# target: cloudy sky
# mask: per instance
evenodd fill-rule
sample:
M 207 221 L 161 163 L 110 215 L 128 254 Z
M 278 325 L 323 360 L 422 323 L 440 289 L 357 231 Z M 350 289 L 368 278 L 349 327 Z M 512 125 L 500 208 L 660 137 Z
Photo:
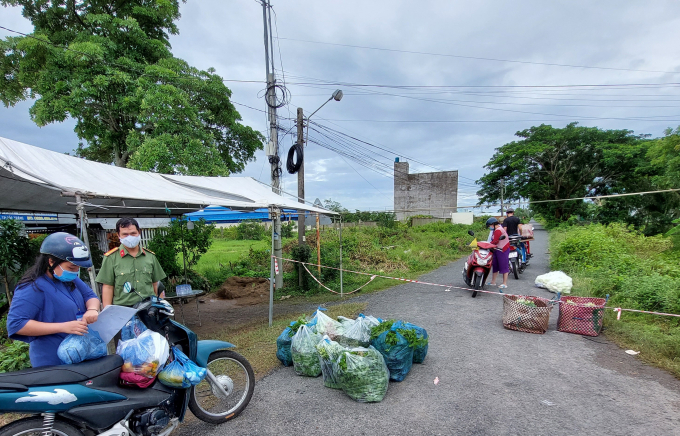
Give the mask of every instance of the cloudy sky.
M 306 192 L 309 200 L 331 198 L 349 209 L 382 210 L 393 207 L 392 163 L 397 155 L 411 163 L 411 173 L 458 169 L 460 174 L 459 205 L 476 204 L 475 183 L 495 148 L 513 140 L 514 132 L 542 123 L 560 127 L 572 121 L 608 129 L 628 129 L 660 137 L 666 127 L 680 126 L 680 2 L 656 0 L 652 2 L 590 1 L 521 1 L 481 0 L 476 2 L 377 0 L 370 1 L 272 0 L 275 13 L 275 45 L 278 80 L 284 81 L 291 94 L 290 105 L 279 110 L 280 124 L 290 128 L 298 106 L 311 114 L 338 88 L 345 92 L 342 102 L 331 101 L 317 114 L 306 152 Z M 257 0 L 189 0 L 181 8 L 180 34 L 171 39 L 174 54 L 200 69 L 214 67 L 230 87 L 245 124 L 264 132 L 267 128 L 262 90 L 265 77 L 262 8 Z M 63 152 L 72 151 L 78 143 L 71 121 L 39 128 L 28 117 L 29 101 L 10 108 L 0 107 L 0 136 Z M 0 25 L 23 32 L 32 32 L 31 24 L 21 17 L 19 8 L 5 8 L 0 13 Z M 263 151 L 241 174 L 269 183 L 269 170 Z M 295 193 L 297 176 L 284 172 L 283 188 Z M 284 159 L 294 137 L 287 135 L 280 140 Z M 0 29 L 0 37 L 11 35 Z

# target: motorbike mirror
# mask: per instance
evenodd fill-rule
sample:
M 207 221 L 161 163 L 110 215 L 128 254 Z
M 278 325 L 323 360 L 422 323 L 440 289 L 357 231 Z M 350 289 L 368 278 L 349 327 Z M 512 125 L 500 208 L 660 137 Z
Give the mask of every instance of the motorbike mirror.
M 506 236 L 504 235 L 500 237 L 499 240 L 503 240 L 506 239 Z
M 470 236 L 474 236 L 475 235 L 473 231 L 472 230 L 468 230 L 468 232 L 467 232 Z

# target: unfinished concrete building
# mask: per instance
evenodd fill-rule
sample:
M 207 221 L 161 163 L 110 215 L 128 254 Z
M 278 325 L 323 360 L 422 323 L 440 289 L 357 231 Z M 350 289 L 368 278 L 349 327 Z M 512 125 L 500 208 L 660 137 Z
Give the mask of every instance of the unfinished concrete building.
M 430 215 L 434 217 L 450 218 L 450 214 L 457 211 L 458 171 L 452 171 L 412 174 L 409 174 L 409 163 L 400 161 L 399 158 L 395 158 L 394 169 L 394 209 L 398 220 L 402 220 L 415 215 Z

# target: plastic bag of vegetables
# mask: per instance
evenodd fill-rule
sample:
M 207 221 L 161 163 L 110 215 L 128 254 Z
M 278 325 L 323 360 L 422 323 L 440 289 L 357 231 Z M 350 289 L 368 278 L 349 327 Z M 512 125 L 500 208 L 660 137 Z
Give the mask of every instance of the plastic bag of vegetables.
M 302 317 L 296 321 L 291 322 L 289 327 L 286 327 L 277 339 L 277 349 L 276 356 L 284 366 L 289 366 L 293 365 L 293 362 L 291 354 L 291 346 L 292 338 L 298 330 L 300 326 L 304 325 L 307 320 L 303 317 Z
M 166 386 L 177 388 L 187 388 L 199 384 L 205 377 L 208 369 L 200 367 L 193 362 L 183 353 L 175 347 L 172 347 L 172 355 L 174 358 L 158 375 L 158 380 Z
M 321 341 L 316 346 L 318 352 L 320 365 L 324 382 L 324 386 L 335 389 L 340 389 L 341 387 L 336 374 L 337 369 L 334 365 L 343 352 L 348 350 L 337 342 L 333 341 L 326 335 L 324 335 Z
M 167 360 L 169 355 L 169 346 L 167 340 L 158 333 L 151 330 L 147 330 L 142 333 L 137 338 L 125 341 L 120 341 L 117 348 L 117 354 L 123 358 L 124 362 L 122 369 L 123 372 L 138 374 L 148 378 L 152 378 L 156 376 Z
M 335 365 L 337 368 L 336 372 L 338 380 L 344 392 L 353 399 L 360 402 L 378 402 L 383 399 L 387 391 L 390 377 L 390 372 L 387 367 L 383 355 L 370 345 L 368 348 L 356 348 L 343 352 Z
M 341 330 L 336 338 L 337 341 L 348 347 L 367 347 L 370 345 L 371 335 L 371 329 L 379 324 L 380 320 L 374 317 L 360 314 L 352 324 L 347 323 L 347 327 L 342 329 Z
M 316 346 L 321 339 L 321 335 L 314 333 L 311 328 L 306 325 L 302 325 L 292 339 L 291 348 L 291 353 L 295 372 L 299 375 L 313 377 L 318 377 L 321 373 L 321 369 L 318 352 Z
M 325 314 L 326 309 L 319 307 L 312 318 L 307 324 L 308 326 L 312 327 L 315 332 L 321 335 L 327 334 L 329 337 L 334 338 L 337 333 L 338 328 L 340 327 L 340 323 L 334 320 Z
M 414 346 L 417 339 L 415 332 L 404 328 L 394 327 L 395 321 L 392 320 L 381 323 L 372 329 L 371 334 L 371 344 L 383 355 L 386 365 L 390 372 L 390 379 L 398 382 L 403 381 L 410 370 L 413 362 Z
M 396 329 L 414 330 L 417 340 L 417 341 L 411 344 L 414 349 L 413 363 L 423 363 L 429 347 L 429 340 L 427 331 L 423 328 L 408 322 L 397 321 L 392 327 Z

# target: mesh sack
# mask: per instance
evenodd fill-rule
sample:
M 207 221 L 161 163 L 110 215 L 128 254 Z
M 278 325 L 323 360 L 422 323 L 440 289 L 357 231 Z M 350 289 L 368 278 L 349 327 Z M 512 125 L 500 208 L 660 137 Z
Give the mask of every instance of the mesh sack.
M 298 329 L 297 333 L 293 336 L 291 344 L 291 352 L 294 369 L 298 375 L 314 377 L 321 375 L 321 369 L 318 352 L 316 346 L 321 339 L 321 335 L 314 333 L 310 327 L 303 325 Z
M 404 379 L 412 367 L 414 350 L 409 344 L 406 338 L 399 333 L 393 325 L 391 330 L 382 333 L 372 341 L 371 345 L 382 354 L 390 374 L 390 380 L 401 382 Z
M 146 330 L 137 338 L 125 341 L 120 341 L 117 348 L 117 354 L 123 358 L 124 362 L 122 369 L 123 372 L 134 373 L 149 378 L 155 377 L 162 368 L 169 356 L 169 346 L 167 340 L 158 333 L 150 330 Z
M 504 295 L 503 312 L 502 318 L 504 328 L 530 333 L 544 334 L 548 329 L 549 317 L 550 313 L 553 308 L 553 302 L 540 297 Z M 529 303 L 533 303 L 535 307 L 518 302 L 523 301 Z
M 172 347 L 172 353 L 173 359 L 158 375 L 158 380 L 163 384 L 170 387 L 179 388 L 188 388 L 199 384 L 205 377 L 208 369 L 200 367 L 193 362 L 183 353 L 175 347 Z
M 370 345 L 368 348 L 355 348 L 343 352 L 335 364 L 337 376 L 343 391 L 350 397 L 359 402 L 380 402 L 384 397 L 388 388 L 390 377 L 390 373 L 384 359 L 383 355 Z
M 337 342 L 332 341 L 326 334 L 316 346 L 318 352 L 320 365 L 324 382 L 324 386 L 335 389 L 340 389 L 341 387 L 337 375 L 337 366 L 335 364 L 342 354 L 347 349 Z
M 276 356 L 281 362 L 285 366 L 289 366 L 293 365 L 293 362 L 291 352 L 291 347 L 293 332 L 290 327 L 286 327 L 282 333 L 278 337 L 276 342 L 277 346 Z
M 335 340 L 348 347 L 368 347 L 370 343 L 371 333 L 372 327 L 377 326 L 380 322 L 377 318 L 360 314 L 356 320 L 352 323 L 343 323 L 340 330 Z
M 558 323 L 557 327 L 558 331 L 590 336 L 598 336 L 603 324 L 606 299 L 596 298 L 563 296 L 560 300 Z
M 427 354 L 429 346 L 429 338 L 427 332 L 424 328 L 418 326 L 407 322 L 397 321 L 393 326 L 394 329 L 400 328 L 414 331 L 419 341 L 418 345 L 414 346 L 414 350 L 413 363 L 422 364 Z
M 103 341 L 97 331 L 90 329 L 87 333 L 80 335 L 70 334 L 60 344 L 57 351 L 57 355 L 63 364 L 74 364 L 89 360 L 97 359 L 107 355 L 107 345 Z
M 125 341 L 136 338 L 142 333 L 148 329 L 137 316 L 133 316 L 126 324 L 121 331 L 121 339 Z

